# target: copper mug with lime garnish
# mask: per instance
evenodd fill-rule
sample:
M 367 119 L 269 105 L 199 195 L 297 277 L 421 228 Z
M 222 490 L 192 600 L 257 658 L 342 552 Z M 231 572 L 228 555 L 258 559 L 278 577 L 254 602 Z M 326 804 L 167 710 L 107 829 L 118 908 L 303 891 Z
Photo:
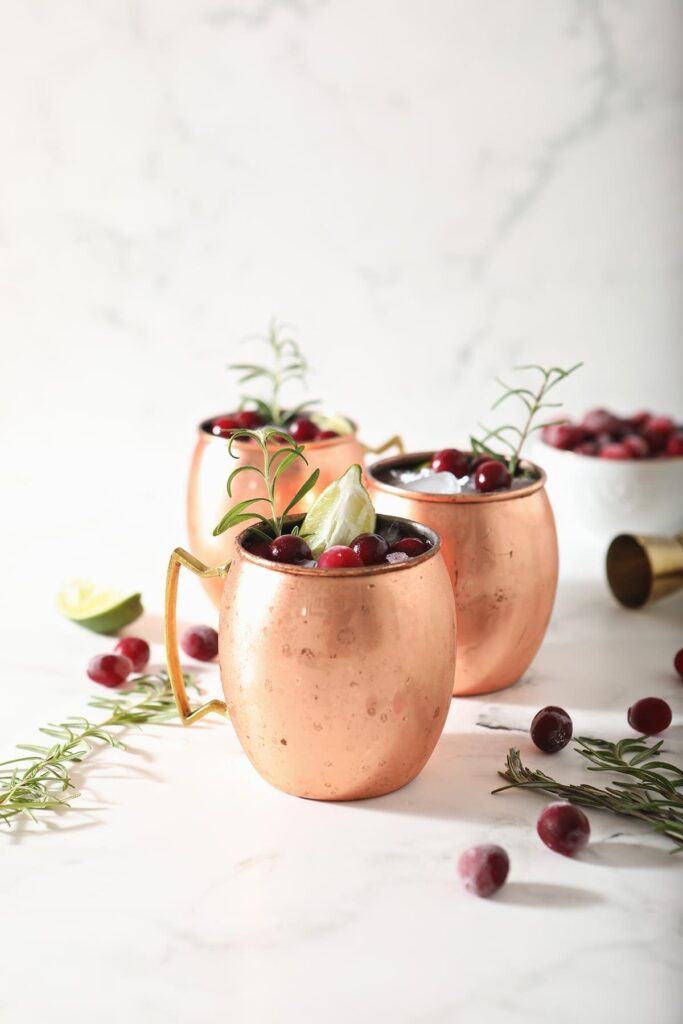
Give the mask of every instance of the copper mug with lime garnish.
M 213 711 L 229 716 L 247 756 L 264 779 L 288 793 L 313 799 L 346 800 L 375 797 L 397 789 L 413 779 L 427 762 L 443 729 L 450 701 L 455 658 L 455 616 L 452 590 L 436 533 L 423 525 L 394 517 L 376 517 L 355 467 L 337 487 L 337 507 L 323 507 L 331 494 L 329 488 L 307 516 L 276 517 L 273 500 L 250 507 L 261 517 L 238 536 L 231 564 L 210 569 L 181 548 L 173 552 L 168 569 L 166 600 L 166 637 L 168 668 L 181 719 L 188 725 Z M 180 565 L 204 578 L 224 580 L 219 625 L 219 656 L 224 698 L 192 709 L 185 692 L 178 654 L 175 609 Z M 389 534 L 398 551 L 369 565 L 350 557 L 345 564 L 323 556 L 353 550 L 347 545 L 355 531 Z M 319 551 L 325 542 L 336 542 L 316 560 L 279 561 L 277 552 L 291 551 L 282 558 L 297 557 Z M 249 509 L 234 505 L 225 518 L 232 528 Z M 409 538 L 417 555 L 408 557 L 399 546 Z M 255 441 L 263 457 L 268 458 L 267 438 Z M 265 471 L 270 485 L 278 462 Z
M 304 381 L 307 365 L 294 339 L 282 336 L 281 328 L 272 323 L 266 342 L 272 355 L 272 366 L 264 367 L 254 364 L 233 364 L 242 385 L 254 380 L 266 381 L 272 389 L 267 401 L 243 394 L 240 409 L 235 413 L 213 416 L 200 423 L 190 469 L 187 497 L 187 518 L 190 549 L 199 559 L 209 564 L 224 562 L 232 557 L 239 529 L 232 529 L 216 536 L 213 527 L 225 514 L 231 502 L 225 492 L 225 478 L 232 468 L 258 465 L 260 454 L 248 437 L 236 438 L 231 448 L 232 462 L 227 446 L 237 430 L 281 426 L 305 446 L 309 469 L 297 459 L 283 469 L 279 481 L 277 513 L 281 514 L 300 489 L 310 469 L 319 469 L 319 477 L 313 489 L 291 508 L 292 513 L 306 512 L 319 494 L 352 464 L 364 465 L 366 453 L 380 454 L 394 447 L 400 452 L 404 450 L 400 437 L 394 436 L 377 447 L 369 447 L 358 438 L 356 424 L 343 415 L 313 411 L 317 403 L 312 401 L 291 409 L 283 408 L 280 395 L 282 386 L 294 380 Z M 261 479 L 254 473 L 245 473 L 235 479 L 233 497 L 238 501 L 267 496 Z M 223 580 L 217 577 L 204 580 L 204 586 L 215 604 L 219 604 Z M 279 448 L 276 434 L 270 443 L 272 454 Z

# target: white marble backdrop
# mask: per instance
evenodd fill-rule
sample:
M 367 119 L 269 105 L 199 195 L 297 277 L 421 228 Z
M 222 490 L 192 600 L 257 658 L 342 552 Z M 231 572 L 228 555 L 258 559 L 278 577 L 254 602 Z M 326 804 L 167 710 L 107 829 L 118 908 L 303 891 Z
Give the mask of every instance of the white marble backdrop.
M 1 0 L 0 13 L 0 323 L 3 446 L 14 490 L 8 525 L 23 536 L 16 550 L 37 571 L 56 505 L 73 528 L 73 545 L 59 544 L 55 578 L 88 560 L 78 541 L 83 526 L 98 517 L 106 544 L 91 554 L 119 566 L 123 539 L 147 520 L 145 539 L 154 558 L 183 536 L 184 478 L 195 422 L 232 404 L 235 388 L 223 366 L 240 353 L 239 340 L 275 315 L 293 322 L 316 370 L 311 391 L 360 420 L 370 441 L 400 429 L 412 446 L 457 442 L 487 409 L 496 392 L 493 377 L 521 361 L 587 364 L 565 392 L 571 410 L 601 402 L 682 412 L 683 370 L 681 268 L 683 245 L 682 3 L 668 0 L 344 0 Z

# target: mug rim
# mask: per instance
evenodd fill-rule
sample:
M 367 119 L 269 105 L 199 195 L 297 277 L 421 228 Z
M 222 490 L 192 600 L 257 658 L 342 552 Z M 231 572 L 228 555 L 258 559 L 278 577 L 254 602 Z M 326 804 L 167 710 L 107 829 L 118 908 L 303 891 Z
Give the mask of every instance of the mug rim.
M 237 547 L 240 557 L 259 566 L 288 574 L 305 576 L 310 579 L 318 578 L 327 579 L 333 576 L 348 578 L 364 577 L 409 569 L 417 565 L 421 565 L 437 555 L 441 548 L 441 537 L 434 529 L 416 521 L 398 516 L 390 516 L 379 512 L 376 519 L 406 524 L 431 543 L 430 548 L 421 554 L 398 563 L 384 563 L 377 565 L 348 568 L 323 569 L 319 570 L 288 563 L 277 563 L 258 556 L 245 547 L 243 541 L 253 527 L 247 527 L 237 536 Z M 295 524 L 304 520 L 305 513 L 286 517 L 285 522 Z
M 366 467 L 365 471 L 372 481 L 372 485 L 383 492 L 417 501 L 434 502 L 449 504 L 482 504 L 491 502 L 516 500 L 531 496 L 544 488 L 547 481 L 547 476 L 544 470 L 531 460 L 525 459 L 520 460 L 538 474 L 538 478 L 527 485 L 516 490 L 498 491 L 487 493 L 432 494 L 390 484 L 378 478 L 375 471 L 398 468 L 402 465 L 415 462 L 423 462 L 434 457 L 437 449 L 417 452 L 410 452 L 377 461 Z
M 351 432 L 331 438 L 301 442 L 305 449 L 330 447 L 353 440 L 357 440 L 358 425 L 354 419 L 339 413 L 348 421 L 352 428 Z M 201 440 L 207 442 L 220 442 L 227 445 L 232 438 L 211 434 L 210 425 L 218 416 L 228 414 L 216 414 L 203 419 L 197 426 L 197 431 Z M 234 443 L 235 449 L 251 450 L 251 442 L 244 439 L 237 439 Z M 276 450 L 280 446 L 273 444 L 269 444 L 269 448 Z M 280 428 L 285 431 L 284 427 Z

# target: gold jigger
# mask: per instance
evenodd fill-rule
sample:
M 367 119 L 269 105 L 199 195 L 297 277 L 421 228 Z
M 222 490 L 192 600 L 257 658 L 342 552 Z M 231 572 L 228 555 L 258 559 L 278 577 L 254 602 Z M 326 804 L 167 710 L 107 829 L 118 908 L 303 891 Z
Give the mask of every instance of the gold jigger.
M 373 501 L 378 512 L 390 515 L 394 512 L 425 524 L 440 534 L 445 562 L 454 588 L 458 629 L 458 654 L 454 682 L 454 695 L 463 696 L 497 691 L 513 684 L 527 670 L 542 642 L 551 616 L 558 578 L 558 548 L 553 514 L 545 489 L 546 475 L 538 466 L 533 466 L 539 478 L 525 488 L 488 494 L 431 494 L 394 486 L 382 481 L 385 471 L 431 462 L 434 452 L 428 451 L 380 460 L 368 468 Z
M 613 538 L 607 551 L 606 564 L 608 583 L 616 599 L 625 607 L 636 609 L 683 588 L 683 532 L 671 538 L 623 534 Z
M 262 455 L 256 444 L 243 440 L 234 441 L 233 449 L 237 456 L 235 460 L 228 455 L 228 440 L 211 434 L 211 419 L 199 424 L 198 436 L 192 459 L 188 484 L 187 505 L 188 536 L 191 552 L 203 562 L 213 565 L 228 562 L 232 558 L 240 526 L 213 537 L 213 528 L 223 518 L 230 504 L 267 494 L 263 480 L 256 473 L 242 473 L 234 479 L 232 501 L 226 493 L 226 481 L 232 471 L 243 465 L 262 466 Z M 280 514 L 313 470 L 317 468 L 321 471 L 316 485 L 295 508 L 294 512 L 306 512 L 318 495 L 333 481 L 339 478 L 354 462 L 364 466 L 366 453 L 380 454 L 395 446 L 399 452 L 403 452 L 403 441 L 396 435 L 375 449 L 365 445 L 358 439 L 355 425 L 352 433 L 328 440 L 307 442 L 304 447 L 308 466 L 299 458 L 279 477 L 275 514 Z M 214 604 L 219 605 L 223 584 L 222 577 L 213 577 L 202 581 Z
M 168 669 L 180 717 L 188 725 L 211 712 L 228 714 L 249 760 L 267 782 L 293 795 L 324 800 L 347 800 L 379 796 L 408 784 L 426 764 L 444 727 L 450 703 L 455 659 L 455 610 L 449 576 L 441 554 L 438 534 L 421 525 L 397 519 L 402 534 L 422 537 L 433 544 L 429 551 L 406 562 L 354 569 L 316 571 L 265 560 L 243 548 L 244 533 L 240 534 L 231 565 L 212 570 L 181 549 L 174 550 L 168 567 L 165 622 Z M 181 564 L 201 577 L 225 577 L 219 620 L 219 660 L 225 702 L 215 699 L 191 712 L 180 667 L 176 625 L 176 597 Z M 288 521 L 301 523 L 302 515 Z

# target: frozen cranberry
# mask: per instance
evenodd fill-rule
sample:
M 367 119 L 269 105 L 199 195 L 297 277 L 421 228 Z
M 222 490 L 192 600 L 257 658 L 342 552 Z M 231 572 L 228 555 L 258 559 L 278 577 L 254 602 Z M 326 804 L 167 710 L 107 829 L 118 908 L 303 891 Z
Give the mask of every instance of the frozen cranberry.
M 253 410 L 241 410 L 233 416 L 238 422 L 239 428 L 254 430 L 266 425 L 266 419 L 260 414 Z
M 583 439 L 584 433 L 582 429 L 569 423 L 552 423 L 543 429 L 543 439 L 550 445 L 559 449 L 568 450 L 574 449 L 577 444 Z
M 622 445 L 627 448 L 632 458 L 645 458 L 649 456 L 650 452 L 649 447 L 645 439 L 641 436 L 637 434 L 627 434 L 622 441 Z
M 459 450 L 454 448 L 446 448 L 435 453 L 432 459 L 431 468 L 436 472 L 449 472 L 458 477 L 466 475 L 468 468 L 468 456 Z
M 227 415 L 215 419 L 212 424 L 211 431 L 215 436 L 225 437 L 229 436 L 234 429 L 239 429 L 240 425 L 235 415 Z
M 317 561 L 317 568 L 335 569 L 358 568 L 364 566 L 359 554 L 351 547 L 343 545 L 334 545 L 322 552 Z
M 429 550 L 430 546 L 427 542 L 421 539 L 412 537 L 409 537 L 400 539 L 392 544 L 389 549 L 389 553 L 394 553 L 401 552 L 406 554 L 411 558 L 419 556 Z
M 537 831 L 540 838 L 551 850 L 570 857 L 584 849 L 588 842 L 590 834 L 590 825 L 587 817 L 581 809 L 568 803 L 558 802 L 549 805 L 541 812 L 537 824 Z
M 509 872 L 509 856 L 503 848 L 494 844 L 486 844 L 472 847 L 462 853 L 458 862 L 458 873 L 467 891 L 484 898 L 489 897 L 499 890 L 505 882 Z
M 338 432 L 331 430 L 323 430 L 318 432 L 315 436 L 314 440 L 319 441 L 332 439 L 340 436 Z
M 591 434 L 599 434 L 603 432 L 610 433 L 617 432 L 620 428 L 621 422 L 618 417 L 604 409 L 594 409 L 585 414 L 581 424 L 584 430 Z
M 269 546 L 270 556 L 271 560 L 281 563 L 294 564 L 311 559 L 312 555 L 309 546 L 303 538 L 297 535 L 289 534 L 284 534 L 271 541 Z
M 682 679 L 683 677 L 683 648 L 676 653 L 674 660 L 674 667 L 677 672 Z
M 270 543 L 264 540 L 255 540 L 249 544 L 248 551 L 252 554 L 267 560 L 271 560 L 271 554 Z
M 530 729 L 531 739 L 538 748 L 547 753 L 554 753 L 564 748 L 572 738 L 573 727 L 571 718 L 565 710 L 556 706 L 548 706 L 537 712 L 532 721 Z
M 150 659 L 150 648 L 148 643 L 144 639 L 132 636 L 128 636 L 120 639 L 115 646 L 114 651 L 129 658 L 135 671 L 140 672 L 146 667 Z
M 90 659 L 87 669 L 87 675 L 94 681 L 110 688 L 115 688 L 123 685 L 133 669 L 133 664 L 130 658 L 122 654 L 97 655 Z
M 659 697 L 647 697 L 639 700 L 628 709 L 627 717 L 629 725 L 640 734 L 650 736 L 661 732 L 668 728 L 672 720 L 672 712 L 668 703 Z
M 295 441 L 299 443 L 311 441 L 315 439 L 318 433 L 318 428 L 310 419 L 304 418 L 297 418 L 288 427 L 288 431 Z
M 625 460 L 632 459 L 633 457 L 628 447 L 624 444 L 620 442 L 611 442 L 603 446 L 600 451 L 600 457 L 605 459 L 616 460 Z
M 574 447 L 573 451 L 578 454 L 589 456 L 596 456 L 599 452 L 599 448 L 596 442 L 592 441 L 582 441 Z
M 197 660 L 207 662 L 213 660 L 218 652 L 218 632 L 210 626 L 198 625 L 187 628 L 180 636 L 180 646 L 185 654 Z
M 509 488 L 511 481 L 511 476 L 506 466 L 502 463 L 495 460 L 490 460 L 481 464 L 474 475 L 474 480 L 476 489 L 481 492 L 489 492 L 501 488 Z
M 669 437 L 666 444 L 666 454 L 669 456 L 679 456 L 683 455 L 683 432 L 679 432 Z
M 379 564 L 383 563 L 389 550 L 388 544 L 384 537 L 375 533 L 364 533 L 355 538 L 351 545 L 352 548 L 362 561 L 363 565 L 367 566 Z

